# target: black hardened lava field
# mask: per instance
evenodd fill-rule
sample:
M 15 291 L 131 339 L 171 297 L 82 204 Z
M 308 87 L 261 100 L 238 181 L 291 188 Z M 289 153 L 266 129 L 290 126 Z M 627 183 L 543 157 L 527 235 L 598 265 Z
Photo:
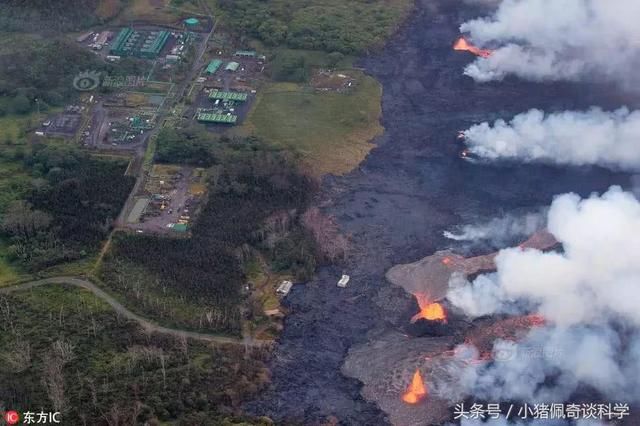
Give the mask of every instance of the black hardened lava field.
M 390 422 L 384 413 L 360 396 L 361 384 L 340 373 L 348 350 L 387 330 L 401 328 L 406 321 L 405 312 L 415 310 L 415 301 L 385 280 L 385 272 L 394 264 L 411 262 L 452 245 L 442 234 L 448 227 L 479 221 L 520 209 L 534 209 L 548 205 L 556 194 L 576 192 L 584 196 L 594 191 L 604 191 L 611 185 L 629 186 L 629 175 L 594 167 L 562 167 L 501 162 L 490 164 L 473 163 L 460 157 L 461 145 L 456 139 L 457 132 L 477 122 L 511 117 L 530 108 L 538 108 L 548 111 L 587 108 L 593 104 L 615 109 L 619 104 L 615 90 L 600 84 L 527 82 L 511 77 L 499 82 L 479 84 L 463 74 L 463 67 L 475 58 L 470 53 L 453 51 L 461 22 L 483 14 L 483 10 L 455 0 L 419 0 L 416 12 L 382 52 L 365 57 L 360 66 L 383 83 L 383 115 L 384 135 L 375 142 L 377 146 L 358 169 L 345 176 L 325 178 L 321 197 L 326 211 L 336 217 L 341 230 L 352 237 L 352 252 L 343 269 L 352 276 L 349 288 L 338 290 L 335 283 L 342 271 L 337 267 L 322 268 L 313 281 L 293 290 L 287 301 L 290 310 L 272 362 L 272 385 L 266 393 L 248 404 L 249 411 L 308 424 L 322 421 L 334 415 L 345 425 L 381 425 Z M 384 305 L 399 307 L 394 314 Z

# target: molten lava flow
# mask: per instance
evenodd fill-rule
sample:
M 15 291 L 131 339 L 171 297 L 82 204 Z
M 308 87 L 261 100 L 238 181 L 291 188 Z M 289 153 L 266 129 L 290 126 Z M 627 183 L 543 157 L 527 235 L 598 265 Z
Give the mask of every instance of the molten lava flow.
M 442 259 L 442 263 L 445 265 L 447 265 L 451 264 L 452 260 L 448 257 L 446 257 Z
M 531 314 L 525 317 L 524 316 L 524 321 L 528 323 L 531 327 L 540 327 L 545 325 L 546 324 L 546 320 L 543 315 L 537 314 Z
M 416 404 L 421 400 L 427 395 L 427 391 L 421 376 L 419 370 L 416 370 L 413 376 L 412 381 L 407 390 L 403 395 L 402 398 L 403 401 L 409 404 Z
M 468 51 L 476 55 L 484 58 L 488 58 L 492 54 L 492 50 L 482 49 L 477 47 L 468 42 L 463 36 L 454 44 L 454 50 L 463 51 Z
M 424 319 L 432 321 L 437 321 L 446 322 L 446 313 L 443 307 L 440 303 L 433 303 L 429 302 L 425 295 L 417 294 L 416 297 L 418 304 L 420 308 L 420 312 L 413 316 L 410 323 L 415 323 L 419 319 Z

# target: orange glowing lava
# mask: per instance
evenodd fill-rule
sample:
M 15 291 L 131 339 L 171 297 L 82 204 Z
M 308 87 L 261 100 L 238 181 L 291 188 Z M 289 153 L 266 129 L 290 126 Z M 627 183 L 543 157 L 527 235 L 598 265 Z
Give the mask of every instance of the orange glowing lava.
M 417 294 L 416 297 L 418 304 L 420 308 L 420 312 L 413 316 L 410 323 L 414 323 L 420 319 L 424 319 L 432 321 L 440 321 L 446 323 L 447 319 L 446 317 L 446 313 L 443 306 L 439 303 L 433 303 L 429 302 L 425 296 L 421 294 Z
M 462 36 L 454 45 L 454 50 L 463 51 L 468 51 L 476 55 L 484 58 L 488 58 L 492 53 L 492 51 L 487 49 L 482 49 L 475 46 L 470 43 Z
M 546 323 L 546 319 L 540 314 L 531 314 L 525 317 L 526 322 L 527 320 L 531 327 L 540 327 L 545 325 Z
M 453 261 L 448 257 L 446 257 L 442 259 L 442 263 L 446 265 L 448 265 Z
M 419 370 L 416 370 L 413 376 L 412 381 L 407 390 L 402 396 L 402 400 L 406 403 L 411 404 L 415 404 L 422 400 L 427 395 L 427 391 L 422 378 L 420 374 Z

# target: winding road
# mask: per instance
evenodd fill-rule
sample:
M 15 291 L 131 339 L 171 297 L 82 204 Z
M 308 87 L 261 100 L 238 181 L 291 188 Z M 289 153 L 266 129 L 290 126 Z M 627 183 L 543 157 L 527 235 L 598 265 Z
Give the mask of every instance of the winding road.
M 271 344 L 271 340 L 260 340 L 247 336 L 239 338 L 203 333 L 189 331 L 164 327 L 148 320 L 132 312 L 125 307 L 114 298 L 91 282 L 85 279 L 77 277 L 61 276 L 22 283 L 7 287 L 0 288 L 0 295 L 2 295 L 46 285 L 57 284 L 67 284 L 86 289 L 92 292 L 93 294 L 107 303 L 119 314 L 129 319 L 137 322 L 143 328 L 148 331 L 172 335 L 179 338 L 187 338 L 224 344 L 237 344 L 252 347 L 259 347 Z

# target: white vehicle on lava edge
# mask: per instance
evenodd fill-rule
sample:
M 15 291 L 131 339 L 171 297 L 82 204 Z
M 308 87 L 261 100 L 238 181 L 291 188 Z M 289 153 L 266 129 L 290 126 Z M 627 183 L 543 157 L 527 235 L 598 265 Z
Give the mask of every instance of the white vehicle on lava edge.
M 350 276 L 345 274 L 343 274 L 337 284 L 338 287 L 345 288 L 350 279 Z

